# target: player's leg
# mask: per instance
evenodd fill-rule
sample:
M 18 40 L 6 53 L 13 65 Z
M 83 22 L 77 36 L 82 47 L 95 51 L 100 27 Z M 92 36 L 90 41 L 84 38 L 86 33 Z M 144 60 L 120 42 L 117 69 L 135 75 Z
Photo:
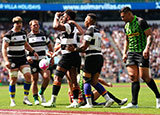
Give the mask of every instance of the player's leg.
M 69 75 L 69 71 L 67 71 L 66 76 L 69 88 L 68 93 L 70 103 L 74 102 L 73 101 L 73 94 L 72 90 L 73 86 L 71 79 Z
M 70 71 L 69 69 L 69 74 L 70 80 L 72 84 L 71 88 L 72 87 L 71 91 L 72 90 L 71 92 L 73 93 L 73 102 L 68 106 L 66 107 L 69 108 L 76 108 L 80 106 L 79 102 L 78 104 L 78 99 L 80 88 L 77 82 L 77 68 L 75 67 L 71 67 Z
M 128 73 L 130 78 L 132 82 L 131 88 L 132 90 L 132 102 L 130 103 L 126 106 L 122 106 L 121 108 L 137 108 L 138 100 L 138 96 L 140 88 L 139 76 L 139 72 L 138 67 L 137 65 L 129 65 L 131 66 L 127 66 Z
M 9 81 L 10 79 L 9 87 L 9 91 L 11 103 L 10 104 L 11 107 L 16 106 L 15 102 L 15 98 L 16 86 L 15 87 L 18 75 L 18 68 L 16 68 L 14 69 L 9 70 Z
M 53 84 L 52 93 L 51 100 L 50 101 L 46 103 L 42 103 L 42 106 L 47 107 L 55 107 L 56 105 L 55 106 L 56 102 L 56 99 L 61 87 L 61 83 L 62 79 L 66 73 L 67 70 L 59 66 L 57 66 L 54 79 Z
M 139 69 L 140 77 L 145 81 L 148 86 L 154 93 L 156 97 L 156 108 L 160 108 L 160 94 L 157 87 L 155 82 L 151 77 L 149 74 L 149 68 L 145 67 L 139 67 Z
M 42 103 L 45 103 L 46 101 L 43 94 L 44 94 L 44 92 L 46 89 L 49 83 L 50 79 L 50 70 L 45 70 L 40 72 L 43 78 L 42 84 L 40 90 L 38 94 L 40 98 Z
M 31 83 L 31 70 L 29 65 L 22 65 L 21 67 L 20 65 L 20 70 L 23 74 L 25 79 L 24 84 L 24 98 L 23 103 L 29 105 L 30 106 L 33 104 L 29 101 L 28 97 L 30 89 Z
M 91 75 L 92 77 L 91 73 L 84 72 L 83 74 L 84 84 L 84 90 L 86 101 L 87 104 L 83 106 L 79 107 L 82 108 L 92 108 L 93 106 L 92 102 L 92 98 L 91 95 L 92 97 L 91 86 Z
M 34 73 L 33 73 L 31 77 L 32 81 L 32 86 L 31 86 L 34 100 L 35 105 L 39 105 L 38 94 L 38 88 L 37 84 L 39 76 L 38 78 L 38 72 Z
M 105 107 L 110 107 L 114 102 L 114 100 L 110 98 L 106 89 L 98 82 L 98 79 L 100 75 L 98 72 L 95 74 L 94 75 L 92 78 L 92 79 L 91 83 L 93 87 L 97 90 L 99 94 L 103 96 L 106 101 Z

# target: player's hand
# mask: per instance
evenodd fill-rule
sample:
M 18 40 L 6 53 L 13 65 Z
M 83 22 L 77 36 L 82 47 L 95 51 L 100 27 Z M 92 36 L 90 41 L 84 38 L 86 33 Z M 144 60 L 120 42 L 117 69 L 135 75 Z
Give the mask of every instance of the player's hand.
M 110 82 L 106 83 L 108 84 L 108 87 L 113 87 L 112 83 Z
M 56 12 L 55 17 L 61 18 L 59 17 L 61 16 L 65 13 L 61 12 Z
M 9 70 L 11 67 L 11 65 L 9 61 L 7 61 L 6 60 L 5 65 Z
M 75 50 L 75 46 L 71 44 L 69 45 L 67 45 L 65 49 L 71 52 L 74 52 Z
M 149 49 L 147 48 L 145 48 L 143 52 L 143 55 L 144 59 L 148 59 L 149 57 Z
M 123 55 L 122 59 L 125 64 L 127 59 L 127 54 L 123 54 Z
M 50 51 L 49 51 L 45 54 L 48 56 L 51 58 L 52 58 L 54 53 Z
M 27 60 L 31 65 L 33 62 L 33 61 L 31 57 L 29 56 L 27 56 Z
M 34 55 L 38 61 L 39 58 L 39 55 L 35 52 L 34 51 Z

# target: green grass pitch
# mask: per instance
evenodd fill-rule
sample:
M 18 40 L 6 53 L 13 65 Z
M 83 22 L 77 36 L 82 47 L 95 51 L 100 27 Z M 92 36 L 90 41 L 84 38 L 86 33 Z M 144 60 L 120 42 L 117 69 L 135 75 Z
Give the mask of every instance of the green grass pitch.
M 139 108 L 135 109 L 120 109 L 120 106 L 115 103 L 109 108 L 103 108 L 103 106 L 96 106 L 95 108 L 87 109 L 83 109 L 77 108 L 67 109 L 66 106 L 69 105 L 68 90 L 68 85 L 63 83 L 61 89 L 57 98 L 56 107 L 57 108 L 45 108 L 40 105 L 35 105 L 31 106 L 23 105 L 22 100 L 23 102 L 23 85 L 18 86 L 17 84 L 16 89 L 16 95 L 15 102 L 16 100 L 16 105 L 15 107 L 11 107 L 9 106 L 10 102 L 8 88 L 8 86 L 0 86 L 0 109 L 20 109 L 39 110 L 54 110 L 73 111 L 88 111 L 105 112 L 109 112 L 128 113 L 147 114 L 160 114 L 160 109 L 156 109 L 156 101 L 155 96 L 151 90 L 147 87 L 145 83 L 141 83 L 141 87 L 139 95 L 139 105 L 138 103 Z M 105 88 L 111 92 L 117 97 L 121 99 L 126 98 L 128 98 L 128 104 L 131 100 L 131 92 L 130 83 L 116 83 L 115 85 L 114 83 L 112 88 L 106 87 Z M 44 95 L 47 101 L 50 99 L 52 91 L 52 85 L 49 85 Z M 30 93 L 29 98 L 32 103 L 34 103 L 33 96 L 32 98 L 32 93 L 30 90 Z M 105 101 L 102 97 L 98 99 L 97 102 L 103 102 Z M 157 83 L 157 86 L 160 87 L 160 83 Z M 159 92 L 160 90 L 160 88 L 159 87 Z

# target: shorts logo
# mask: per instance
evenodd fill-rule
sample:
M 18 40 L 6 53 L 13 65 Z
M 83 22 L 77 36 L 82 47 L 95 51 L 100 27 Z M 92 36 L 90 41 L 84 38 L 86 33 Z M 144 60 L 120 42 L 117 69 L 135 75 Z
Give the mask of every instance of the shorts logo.
M 35 72 L 37 71 L 37 68 L 33 68 L 32 71 Z
M 11 63 L 11 67 L 15 67 L 15 63 Z
M 144 64 L 140 63 L 139 66 L 142 66 Z

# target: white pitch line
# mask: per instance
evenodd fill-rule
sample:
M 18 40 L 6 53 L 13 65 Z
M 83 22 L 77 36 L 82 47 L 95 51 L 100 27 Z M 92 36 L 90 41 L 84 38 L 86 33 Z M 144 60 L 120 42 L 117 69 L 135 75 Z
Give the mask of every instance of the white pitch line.
M 44 112 L 45 111 L 40 112 L 36 111 L 38 112 L 30 111 L 6 111 L 0 110 L 0 115 L 5 115 L 3 114 L 8 115 L 17 115 L 30 114 L 46 115 L 49 115 L 47 114 L 52 115 L 80 115 L 84 114 L 84 113 L 69 113 L 68 111 L 66 112 L 61 113 L 59 112 L 54 111 L 52 112 L 46 112 L 48 111 Z M 97 115 L 95 112 L 95 114 L 93 113 L 89 114 L 89 113 L 86 114 L 86 112 L 85 115 Z M 101 115 L 105 115 L 103 114 L 98 114 Z

